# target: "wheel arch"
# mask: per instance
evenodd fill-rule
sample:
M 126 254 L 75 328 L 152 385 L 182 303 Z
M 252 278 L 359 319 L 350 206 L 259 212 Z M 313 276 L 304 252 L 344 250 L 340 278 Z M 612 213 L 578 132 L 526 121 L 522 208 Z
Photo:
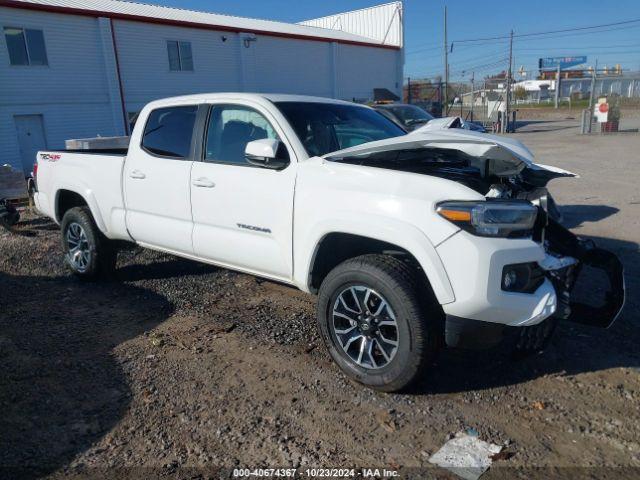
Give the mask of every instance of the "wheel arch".
M 361 230 L 356 228 L 328 229 L 316 236 L 306 260 L 303 264 L 306 268 L 304 273 L 305 277 L 297 279 L 298 283 L 302 282 L 306 290 L 316 293 L 322 281 L 329 271 L 343 261 L 361 255 L 375 253 L 387 253 L 394 256 L 404 257 L 408 261 L 420 269 L 439 304 L 452 303 L 455 299 L 453 290 L 443 265 L 435 249 L 429 240 L 422 232 L 411 226 L 402 229 L 390 228 L 394 235 L 384 235 L 382 230 L 375 232 Z
M 61 222 L 64 215 L 71 208 L 84 206 L 88 207 L 98 228 L 104 233 L 106 230 L 106 226 L 101 215 L 95 198 L 90 190 L 83 193 L 79 193 L 77 188 L 72 187 L 70 188 L 59 188 L 56 192 L 54 204 L 54 212 L 57 223 Z

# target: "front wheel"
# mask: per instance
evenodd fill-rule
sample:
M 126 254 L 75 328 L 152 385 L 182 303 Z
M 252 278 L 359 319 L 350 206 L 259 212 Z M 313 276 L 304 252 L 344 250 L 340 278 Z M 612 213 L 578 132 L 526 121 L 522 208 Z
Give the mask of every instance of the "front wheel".
M 107 275 L 114 270 L 117 258 L 117 252 L 111 243 L 100 231 L 94 221 L 90 211 L 87 207 L 77 207 L 69 209 L 64 215 L 61 224 L 61 230 L 62 236 L 61 241 L 66 265 L 76 276 L 88 280 Z
M 343 262 L 331 271 L 321 285 L 318 298 L 318 321 L 321 335 L 333 359 L 349 377 L 369 387 L 383 391 L 397 391 L 409 387 L 432 361 L 437 351 L 439 343 L 437 334 L 441 313 L 431 300 L 426 301 L 427 293 L 419 281 L 416 271 L 398 259 L 384 255 L 365 255 Z

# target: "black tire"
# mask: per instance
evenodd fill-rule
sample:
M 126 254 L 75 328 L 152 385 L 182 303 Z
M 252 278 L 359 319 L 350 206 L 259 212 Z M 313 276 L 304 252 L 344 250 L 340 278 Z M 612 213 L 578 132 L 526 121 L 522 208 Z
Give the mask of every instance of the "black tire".
M 373 389 L 389 392 L 406 389 L 419 377 L 433 360 L 441 344 L 441 331 L 442 311 L 435 301 L 428 287 L 421 282 L 416 270 L 398 259 L 387 255 L 363 255 L 346 261 L 334 268 L 323 281 L 319 291 L 317 308 L 320 334 L 333 359 L 348 377 Z M 362 287 L 369 288 L 389 305 L 395 317 L 395 337 L 397 344 L 390 359 L 384 358 L 381 367 L 372 368 L 374 361 L 366 368 L 349 356 L 338 339 L 334 319 L 334 306 L 339 306 L 339 297 L 352 287 L 356 286 L 365 292 Z M 380 333 L 368 331 L 369 338 L 375 346 L 375 336 Z M 381 345 L 379 339 L 376 348 L 379 354 Z M 358 304 L 359 311 L 363 311 L 363 304 Z
M 114 271 L 117 259 L 117 249 L 99 230 L 88 207 L 75 207 L 68 210 L 64 215 L 61 224 L 61 242 L 66 264 L 70 271 L 81 279 L 90 280 L 108 276 Z M 68 234 L 70 228 L 78 228 L 73 225 L 80 226 L 86 238 L 86 245 L 87 257 L 86 266 L 81 268 L 71 258 Z

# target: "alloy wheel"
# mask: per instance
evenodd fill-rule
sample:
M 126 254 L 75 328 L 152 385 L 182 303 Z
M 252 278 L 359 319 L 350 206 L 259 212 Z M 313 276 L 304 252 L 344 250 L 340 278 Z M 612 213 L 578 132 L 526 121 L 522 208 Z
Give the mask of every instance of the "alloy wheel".
M 354 285 L 346 288 L 339 293 L 334 303 L 332 314 L 331 329 L 345 355 L 359 366 L 368 369 L 379 369 L 388 365 L 393 359 L 398 349 L 399 337 L 396 315 L 387 300 L 380 294 L 374 290 L 364 285 Z
M 67 256 L 74 269 L 80 272 L 84 272 L 88 268 L 91 257 L 91 252 L 87 236 L 83 227 L 78 223 L 73 222 L 69 224 L 66 235 L 67 248 L 68 248 Z

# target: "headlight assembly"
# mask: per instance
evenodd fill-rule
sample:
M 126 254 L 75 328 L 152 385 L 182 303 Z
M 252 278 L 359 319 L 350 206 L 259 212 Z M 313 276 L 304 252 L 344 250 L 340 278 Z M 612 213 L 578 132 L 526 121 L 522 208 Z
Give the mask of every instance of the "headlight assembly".
M 538 211 L 537 207 L 527 201 L 509 200 L 489 200 L 487 201 L 450 201 L 439 203 L 436 208 L 438 214 L 463 229 L 475 235 L 493 237 L 527 236 L 531 234 L 535 223 Z

